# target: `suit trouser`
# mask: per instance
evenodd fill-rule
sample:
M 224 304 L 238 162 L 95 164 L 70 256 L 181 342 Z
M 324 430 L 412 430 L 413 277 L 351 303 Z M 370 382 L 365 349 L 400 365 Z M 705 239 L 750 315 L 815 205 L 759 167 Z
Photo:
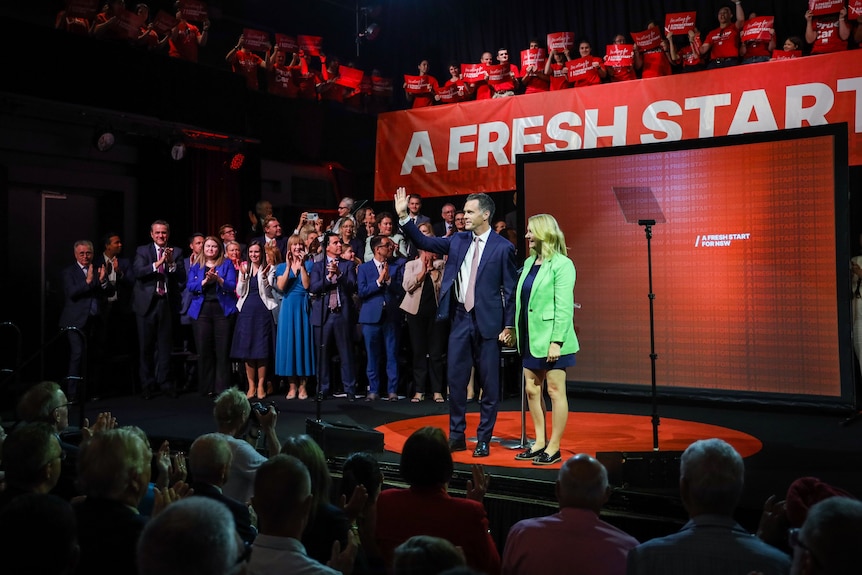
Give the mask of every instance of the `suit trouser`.
M 474 312 L 467 312 L 461 304 L 456 304 L 449 337 L 447 374 L 450 393 L 449 397 L 450 415 L 450 440 L 464 439 L 466 426 L 467 387 L 470 378 L 471 368 L 475 367 L 475 380 L 482 387 L 482 398 L 480 402 L 480 421 L 477 431 L 477 440 L 487 442 L 491 440 L 498 413 L 499 387 L 500 350 L 497 338 L 482 338 Z
M 136 315 L 139 339 L 140 357 L 139 375 L 143 391 L 152 391 L 154 387 L 171 388 L 173 384 L 170 379 L 170 367 L 172 347 L 172 320 L 169 300 L 167 296 L 155 296 L 146 315 Z
M 384 364 L 387 377 L 387 393 L 397 393 L 398 381 L 398 364 L 397 355 L 398 351 L 397 324 L 384 316 L 381 322 L 373 324 L 363 324 L 362 329 L 365 342 L 367 359 L 366 373 L 369 383 L 368 393 L 380 394 L 381 379 L 380 366 Z
M 352 325 L 349 320 L 349 315 L 343 307 L 337 312 L 328 312 L 322 327 L 314 325 L 313 332 L 316 346 L 319 354 L 318 359 L 320 368 L 318 374 L 318 392 L 323 394 L 330 393 L 330 359 L 333 354 L 330 350 L 321 354 L 321 345 L 328 347 L 334 339 L 340 358 L 342 384 L 344 392 L 348 394 L 355 394 L 355 375 L 353 357 Z

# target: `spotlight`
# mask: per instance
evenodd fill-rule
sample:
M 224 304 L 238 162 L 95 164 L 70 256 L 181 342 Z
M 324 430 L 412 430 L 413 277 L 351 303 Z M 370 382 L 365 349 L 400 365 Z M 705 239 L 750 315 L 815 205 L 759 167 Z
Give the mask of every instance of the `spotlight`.
M 115 144 L 115 135 L 109 130 L 100 130 L 95 133 L 94 145 L 99 152 L 108 152 Z
M 367 26 L 365 30 L 359 34 L 359 37 L 371 41 L 375 40 L 378 36 L 380 32 L 380 26 L 376 23 L 372 23 Z
M 174 142 L 173 141 L 170 153 L 173 160 L 178 161 L 182 160 L 186 152 L 186 144 L 178 140 Z
M 231 158 L 229 164 L 229 168 L 232 170 L 239 170 L 242 166 L 244 162 L 245 158 L 244 154 L 240 152 L 236 152 Z

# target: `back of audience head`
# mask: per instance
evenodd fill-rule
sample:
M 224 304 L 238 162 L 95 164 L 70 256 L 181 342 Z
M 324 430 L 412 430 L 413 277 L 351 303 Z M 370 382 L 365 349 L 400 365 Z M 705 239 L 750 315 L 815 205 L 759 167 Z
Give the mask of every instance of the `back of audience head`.
M 79 482 L 82 493 L 91 498 L 100 498 L 120 501 L 136 508 L 147 489 L 151 474 L 151 463 L 152 453 L 150 447 L 138 433 L 126 428 L 121 428 L 104 431 L 96 435 L 82 447 L 78 462 Z
M 342 468 L 341 492 L 349 500 L 356 487 L 360 485 L 366 488 L 369 503 L 373 503 L 379 494 L 382 486 L 383 478 L 378 462 L 373 455 L 367 452 L 357 452 L 350 455 L 345 461 Z
M 255 477 L 252 505 L 258 516 L 260 533 L 269 535 L 285 533 L 285 525 L 298 539 L 304 529 L 313 503 L 311 478 L 305 465 L 295 456 L 280 454 L 269 459 L 258 468 Z
M 311 436 L 306 434 L 302 434 L 286 438 L 281 449 L 281 453 L 295 457 L 305 465 L 310 477 L 314 502 L 312 514 L 316 508 L 330 502 L 332 480 L 323 451 Z
M 209 433 L 198 437 L 192 444 L 189 451 L 189 470 L 195 481 L 220 486 L 226 482 L 231 464 L 232 458 L 232 452 L 229 444 L 222 434 L 216 433 Z
M 218 501 L 204 497 L 190 497 L 173 503 L 147 523 L 138 542 L 137 551 L 138 575 L 228 575 L 242 555 L 242 543 L 236 534 L 234 519 L 228 508 Z
M 811 508 L 801 529 L 791 531 L 791 541 L 793 545 L 793 563 L 791 567 L 791 575 L 813 574 L 848 575 L 859 573 L 858 551 L 862 546 L 862 502 L 846 497 L 836 496 L 817 503 Z
M 29 422 L 36 421 L 46 422 L 54 426 L 58 432 L 68 427 L 68 401 L 65 394 L 57 383 L 49 381 L 44 381 L 33 386 L 22 395 L 17 406 L 17 413 L 21 420 Z
M 218 395 L 215 401 L 213 412 L 214 417 L 220 429 L 227 429 L 238 430 L 242 428 L 248 420 L 251 412 L 251 406 L 244 393 L 240 392 L 237 388 L 231 387 Z
M 64 455 L 54 430 L 49 424 L 42 422 L 32 422 L 17 428 L 8 435 L 2 446 L 2 460 L 6 474 L 5 478 L 6 484 L 29 492 L 48 493 L 57 483 L 61 470 L 61 462 Z
M 16 498 L 0 511 L 0 557 L 4 558 L 4 572 L 19 575 L 65 575 L 75 572 L 80 553 L 77 536 L 77 521 L 71 505 L 59 497 L 49 494 L 29 493 Z
M 609 497 L 609 489 L 607 471 L 604 465 L 591 456 L 582 453 L 569 458 L 560 469 L 556 483 L 556 495 L 561 508 L 569 507 L 573 508 L 588 509 L 598 513 Z
M 452 568 L 466 565 L 463 553 L 446 539 L 424 535 L 417 535 L 408 539 L 394 550 L 393 563 L 393 575 L 435 575 Z
M 741 495 L 744 483 L 744 464 L 741 456 L 732 446 L 720 439 L 713 438 L 694 442 L 682 454 L 680 465 L 680 485 L 681 495 L 689 515 L 693 516 L 705 513 L 732 516 Z
M 444 485 L 448 483 L 454 471 L 454 466 L 446 437 L 441 429 L 429 426 L 421 428 L 413 433 L 406 441 L 402 453 L 400 468 L 401 474 L 404 480 L 413 487 L 430 487 Z

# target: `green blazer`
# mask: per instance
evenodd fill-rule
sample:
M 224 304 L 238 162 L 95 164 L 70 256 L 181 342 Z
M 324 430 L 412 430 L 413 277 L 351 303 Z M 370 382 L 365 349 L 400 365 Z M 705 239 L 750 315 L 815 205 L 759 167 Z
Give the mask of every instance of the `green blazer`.
M 573 315 L 574 311 L 574 290 L 576 274 L 573 262 L 566 256 L 559 254 L 542 262 L 531 289 L 526 316 L 527 330 L 529 334 L 530 353 L 537 358 L 546 358 L 551 341 L 562 342 L 560 355 L 575 353 L 579 351 L 579 345 L 574 329 Z M 518 332 L 521 314 L 521 292 L 523 283 L 537 257 L 531 256 L 526 261 L 517 285 L 516 298 L 516 337 L 520 353 L 525 334 Z

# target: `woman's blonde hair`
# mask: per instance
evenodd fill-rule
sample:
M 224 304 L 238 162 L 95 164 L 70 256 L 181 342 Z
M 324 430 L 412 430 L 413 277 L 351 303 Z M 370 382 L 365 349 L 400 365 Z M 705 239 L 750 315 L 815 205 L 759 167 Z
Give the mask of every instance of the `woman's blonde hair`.
M 567 249 L 564 235 L 558 224 L 557 220 L 552 216 L 548 214 L 538 214 L 529 218 L 528 225 L 539 253 L 536 253 L 536 249 L 531 248 L 531 255 L 541 255 L 542 259 L 549 259 L 558 254 L 567 255 Z
M 204 247 L 207 241 L 214 241 L 218 247 L 218 256 L 215 261 L 214 267 L 219 267 L 224 261 L 224 246 L 220 238 L 213 236 L 206 236 L 200 254 L 196 257 L 195 263 L 202 267 L 204 267 L 206 263 L 206 257 L 204 253 Z

